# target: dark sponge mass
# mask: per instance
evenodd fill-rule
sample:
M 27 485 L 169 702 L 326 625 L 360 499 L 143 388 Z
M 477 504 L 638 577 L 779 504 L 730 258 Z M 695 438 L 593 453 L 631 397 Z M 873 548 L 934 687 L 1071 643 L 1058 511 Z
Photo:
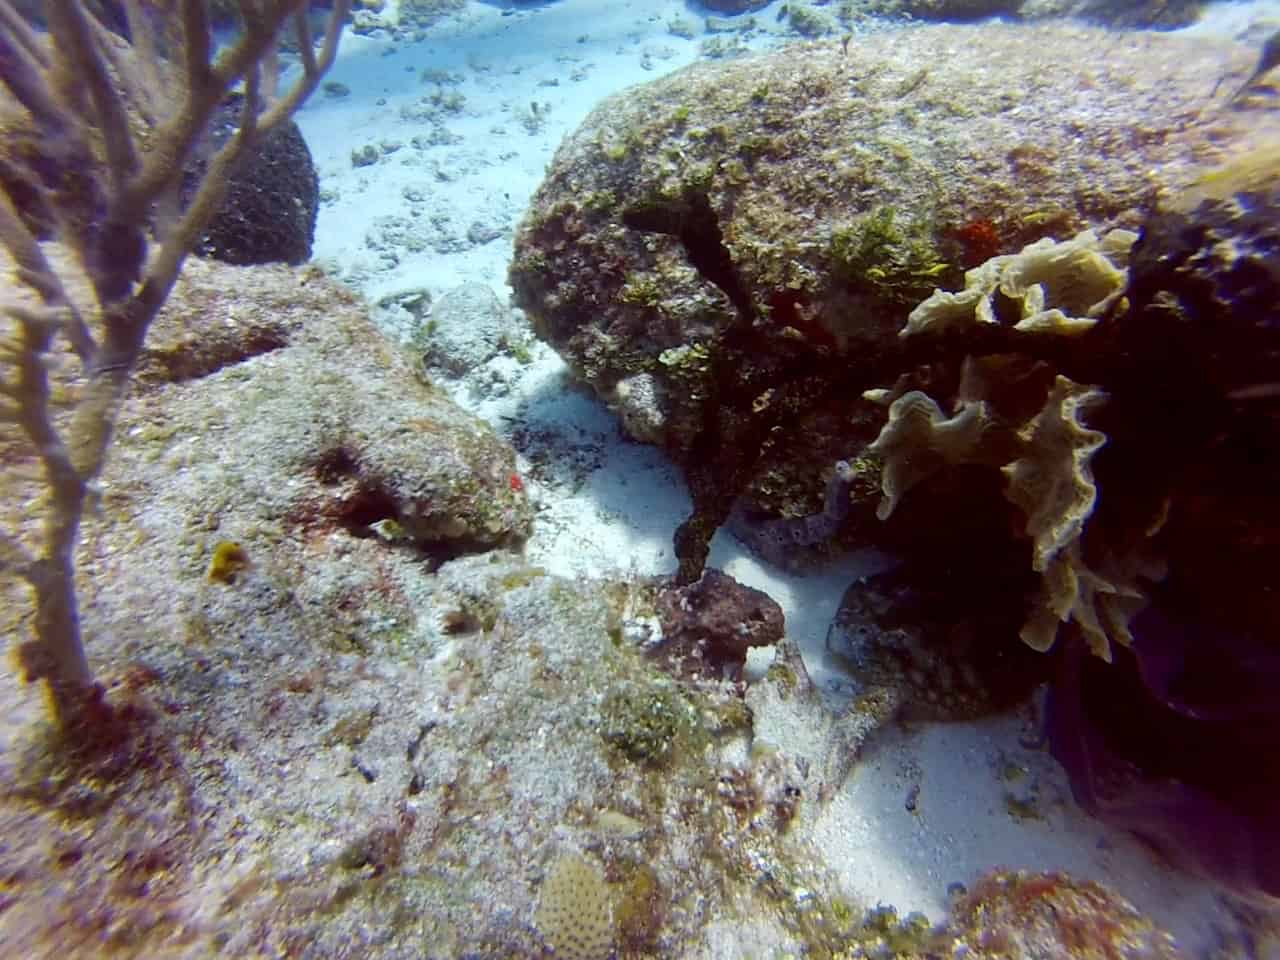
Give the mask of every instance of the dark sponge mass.
M 201 238 L 195 253 L 238 265 L 282 262 L 296 265 L 310 259 L 318 208 L 319 180 L 308 148 L 297 125 L 291 120 L 260 141 L 228 179 L 226 198 Z M 185 182 L 183 204 L 188 203 L 212 156 L 237 130 L 241 109 L 240 96 L 230 98 L 219 110 L 207 139 L 198 146 L 195 160 L 190 164 Z

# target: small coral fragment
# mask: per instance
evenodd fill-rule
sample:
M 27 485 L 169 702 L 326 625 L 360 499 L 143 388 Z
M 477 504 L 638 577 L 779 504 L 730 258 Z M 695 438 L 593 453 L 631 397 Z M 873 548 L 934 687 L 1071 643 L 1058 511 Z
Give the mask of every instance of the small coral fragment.
M 605 960 L 612 951 L 616 930 L 610 898 L 603 876 L 598 868 L 578 854 L 565 854 L 555 861 L 542 885 L 540 901 L 535 917 L 535 926 L 554 955 L 569 960 Z
M 238 573 L 247 567 L 249 562 L 248 555 L 243 546 L 236 542 L 223 540 L 216 545 L 207 571 L 207 577 L 212 582 L 227 584 L 233 583 Z

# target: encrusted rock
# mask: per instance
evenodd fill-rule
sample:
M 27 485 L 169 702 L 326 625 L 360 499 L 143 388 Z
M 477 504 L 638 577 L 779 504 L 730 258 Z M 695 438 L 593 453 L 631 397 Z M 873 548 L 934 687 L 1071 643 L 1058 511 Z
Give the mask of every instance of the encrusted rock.
M 1008 707 L 1025 697 L 1049 672 L 1050 662 L 1029 649 L 993 640 L 1016 632 L 1020 611 L 1001 601 L 1004 596 L 1026 589 L 1027 574 L 1012 565 L 985 563 L 981 566 L 937 568 L 918 563 L 854 582 L 845 593 L 827 637 L 827 650 L 847 669 L 859 696 L 877 695 L 894 703 L 896 711 L 908 719 L 928 721 L 970 719 Z
M 946 932 L 951 954 L 981 960 L 1002 960 L 1007 957 L 1033 957 L 1048 960 L 1082 960 L 1086 958 L 1108 958 L 1112 960 L 1176 960 L 1182 955 L 1169 934 L 1158 928 L 1129 902 L 1103 885 L 1060 873 L 1019 871 L 994 871 L 982 877 L 954 904 Z
M 1251 70 L 1256 56 L 1245 48 L 1145 34 L 1117 47 L 1104 32 L 1077 27 L 986 24 L 980 27 L 933 26 L 802 46 L 727 63 L 699 63 L 602 103 L 562 145 L 518 232 L 509 281 L 535 329 L 616 410 L 634 435 L 666 446 L 685 467 L 695 509 L 674 540 L 681 580 L 698 578 L 711 538 L 743 496 L 760 523 L 819 513 L 830 464 L 857 456 L 883 422 L 861 393 L 940 359 L 958 366 L 964 347 L 897 337 L 910 311 L 938 287 L 956 289 L 972 255 L 1012 253 L 1035 241 L 1138 227 L 1154 187 L 1185 185 L 1228 152 L 1280 133 L 1280 113 L 1221 110 L 1204 78 L 1228 69 Z M 1018 284 L 1019 316 L 972 353 L 1013 352 L 1017 336 L 1063 340 L 1107 309 L 1119 284 L 1117 261 L 1108 274 L 1094 253 L 1039 251 Z M 873 503 L 854 501 L 841 535 L 865 531 Z M 1077 260 L 1087 261 L 1094 273 L 1075 290 Z M 1056 68 L 1044 70 L 1045 50 L 1052 50 Z
M 684 674 L 735 679 L 740 676 L 749 648 L 775 644 L 783 637 L 784 616 L 778 604 L 764 592 L 745 586 L 719 570 L 707 569 L 698 582 L 685 586 L 669 586 L 659 591 L 655 601 L 664 639 L 657 653 Z

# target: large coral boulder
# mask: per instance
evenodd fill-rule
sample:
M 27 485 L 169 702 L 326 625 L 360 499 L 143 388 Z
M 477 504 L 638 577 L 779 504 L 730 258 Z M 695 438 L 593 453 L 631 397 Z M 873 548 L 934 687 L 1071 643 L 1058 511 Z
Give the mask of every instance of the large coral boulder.
M 310 258 L 319 206 L 319 179 L 308 147 L 296 123 L 290 120 L 263 138 L 241 164 L 227 175 L 227 193 L 220 207 L 202 234 L 196 252 L 236 265 L 283 262 L 297 265 Z M 214 154 L 238 131 L 242 97 L 233 96 L 219 107 L 209 132 L 197 145 L 184 177 L 183 204 L 189 203 Z
M 1241 48 L 1144 35 L 1117 46 L 1103 33 L 1078 27 L 924 27 L 841 43 L 819 42 L 730 63 L 700 64 L 606 101 L 564 142 L 519 231 L 510 280 L 538 330 L 600 394 L 623 410 L 634 433 L 687 455 L 703 421 L 702 407 L 715 398 L 715 340 L 731 326 L 749 327 L 757 353 L 739 374 L 760 392 L 794 377 L 797 358 L 862 355 L 896 332 L 906 311 L 959 269 L 1048 234 L 1067 236 L 1087 226 L 1136 225 L 1154 186 L 1187 183 L 1204 164 L 1262 128 L 1280 131 L 1275 115 L 1213 111 L 1205 79 L 1222 73 L 1224 61 L 1247 71 L 1251 55 Z M 1050 49 L 1056 69 L 1043 69 Z
M 150 334 L 136 374 L 134 389 L 118 420 L 96 519 L 128 528 L 148 547 L 141 569 L 155 578 L 139 587 L 123 616 L 136 621 L 162 595 L 169 610 L 201 607 L 206 572 L 220 583 L 246 568 L 301 597 L 313 586 L 340 612 L 328 615 L 327 630 L 335 638 L 381 617 L 371 611 L 385 592 L 371 587 L 372 576 L 348 570 L 341 576 L 309 578 L 332 553 L 376 546 L 429 567 L 459 555 L 521 544 L 532 530 L 532 507 L 514 476 L 515 453 L 488 428 L 425 381 L 376 332 L 358 299 L 314 270 L 269 266 L 242 269 L 191 257 Z M 34 450 L 13 425 L 0 431 L 0 457 L 13 466 L 0 490 L 0 517 L 13 535 L 36 544 L 43 516 L 31 507 L 40 494 Z M 135 627 L 97 622 L 94 585 L 125 586 L 105 576 L 85 579 L 86 632 L 92 657 L 97 638 L 119 642 L 148 628 L 145 616 Z M 28 634 L 29 601 L 19 584 L 5 582 L 3 625 L 22 641 Z M 74 360 L 63 351 L 48 356 L 59 398 L 74 398 L 79 387 Z M 93 568 L 92 551 L 108 548 L 86 541 L 81 570 Z M 70 287 L 77 300 L 93 296 L 81 276 Z M 341 556 L 327 569 L 343 569 Z M 191 619 L 205 622 L 207 608 Z
M 1050 235 L 1065 239 L 1086 228 L 1137 227 L 1154 187 L 1186 185 L 1208 164 L 1280 128 L 1276 112 L 1229 111 L 1204 78 L 1253 67 L 1253 55 L 1244 48 L 1156 35 L 1134 36 L 1121 45 L 1104 32 L 1070 26 L 925 27 L 842 42 L 819 42 L 725 64 L 699 64 L 603 103 L 561 148 L 518 234 L 510 280 L 537 330 L 618 413 L 633 436 L 665 446 L 687 465 L 696 514 L 676 539 L 684 577 L 696 578 L 707 539 L 745 490 L 765 517 L 819 513 L 831 467 L 875 437 L 883 412 L 860 395 L 936 358 L 946 338 L 915 342 L 897 337 L 910 311 L 936 287 L 958 289 L 962 270 Z M 867 522 L 867 512 L 855 510 L 849 524 Z

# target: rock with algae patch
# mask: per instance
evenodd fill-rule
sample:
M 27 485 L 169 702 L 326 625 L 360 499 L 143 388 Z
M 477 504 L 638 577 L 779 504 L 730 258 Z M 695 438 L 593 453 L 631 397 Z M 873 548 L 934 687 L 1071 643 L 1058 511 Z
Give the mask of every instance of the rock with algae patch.
M 947 930 L 953 945 L 953 955 L 994 960 L 1035 957 L 1039 960 L 1175 960 L 1180 956 L 1170 935 L 1157 928 L 1129 902 L 1102 885 L 1053 872 L 997 871 L 985 875 L 955 903 Z
M 748 379 L 745 402 L 792 380 L 797 365 L 776 362 L 795 353 L 814 363 L 831 352 L 859 363 L 902 326 L 908 308 L 897 299 L 902 280 L 932 282 L 932 268 L 960 257 L 954 232 L 979 219 L 990 219 L 1003 249 L 1014 250 L 1054 229 L 1065 238 L 1089 227 L 1137 227 L 1153 186 L 1187 183 L 1203 160 L 1277 125 L 1277 117 L 1220 115 L 1213 125 L 1169 122 L 1202 111 L 1208 91 L 1202 77 L 1222 71 L 1222 52 L 1180 38 L 1146 34 L 1120 49 L 1103 31 L 989 24 L 979 27 L 928 27 L 887 35 L 858 36 L 722 63 L 699 63 L 600 104 L 562 144 L 517 233 L 510 277 L 517 305 L 527 311 L 537 333 L 647 442 L 662 443 L 681 461 L 698 455 L 697 438 L 713 405 L 727 402 L 724 390 L 688 390 L 659 358 L 667 350 L 708 343 L 714 366 Z M 635 212 L 686 206 L 689 194 L 700 197 L 699 217 L 637 217 Z M 716 335 L 735 324 L 751 335 L 727 351 Z M 866 226 L 885 243 L 852 243 L 859 275 L 848 276 L 850 241 L 866 239 Z M 615 389 L 640 374 L 652 378 L 643 392 Z M 1247 70 L 1257 57 L 1243 48 L 1231 54 Z M 1042 69 L 1047 48 L 1062 70 Z M 640 286 L 654 295 L 629 296 Z

